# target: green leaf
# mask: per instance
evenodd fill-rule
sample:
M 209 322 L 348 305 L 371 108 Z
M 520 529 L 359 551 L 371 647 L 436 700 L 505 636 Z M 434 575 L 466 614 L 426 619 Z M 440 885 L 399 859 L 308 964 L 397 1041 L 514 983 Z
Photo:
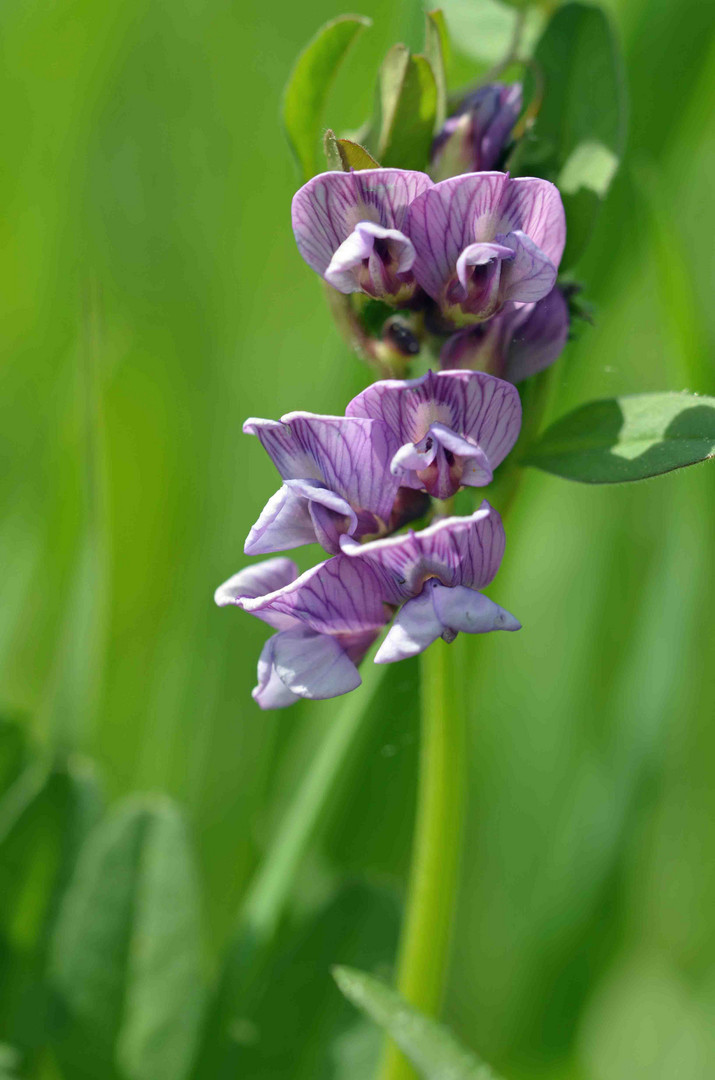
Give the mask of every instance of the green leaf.
M 585 404 L 554 423 L 527 452 L 522 462 L 568 479 L 589 483 L 617 483 L 645 479 L 715 457 L 715 398 L 668 392 L 625 396 Z
M 442 0 L 441 7 L 444 12 L 454 50 L 483 64 L 500 64 L 512 48 L 516 38 L 517 22 L 521 20 L 519 56 L 529 56 L 536 37 L 543 23 L 543 15 L 537 6 L 532 6 L 521 15 L 513 7 L 497 0 Z M 467 77 L 474 79 L 473 70 Z
M 446 68 L 449 52 L 449 42 L 447 28 L 443 12 L 439 10 L 426 12 L 425 37 L 425 55 L 432 69 L 434 75 L 437 94 L 435 126 L 436 131 L 440 129 L 445 121 L 447 110 L 447 91 Z
M 335 170 L 349 171 L 353 169 L 357 171 L 369 169 L 380 168 L 379 164 L 369 153 L 365 148 L 358 143 L 346 138 L 337 138 L 332 130 L 328 129 L 325 134 L 324 141 L 324 149 L 329 168 Z
M 379 133 L 377 157 L 385 167 L 424 170 L 428 164 L 437 113 L 438 91 L 432 67 L 424 56 L 411 54 L 405 45 L 397 44 L 390 49 L 381 67 L 378 94 Z
M 625 141 L 626 117 L 626 90 L 619 47 L 608 16 L 601 8 L 581 3 L 568 3 L 557 11 L 547 25 L 535 49 L 534 62 L 543 82 L 543 98 L 531 132 L 521 143 L 511 164 L 512 170 L 523 175 L 539 175 L 551 180 L 561 189 L 567 216 L 567 244 L 562 263 L 562 270 L 576 262 L 587 244 L 598 209 L 618 168 Z
M 93 1058 L 96 1072 L 116 1069 L 129 1080 L 183 1080 L 191 1067 L 204 999 L 201 957 L 199 894 L 193 860 L 182 817 L 169 800 L 129 799 L 95 829 L 82 850 L 57 923 L 52 952 L 52 980 L 70 1016 L 66 1038 L 58 1050 L 72 1072 L 86 1070 L 84 1058 Z
M 101 815 L 102 799 L 94 774 L 86 764 L 75 759 L 50 765 L 39 757 L 23 771 L 0 801 L 0 954 L 0 1029 L 28 1058 L 48 1042 L 50 1035 L 50 1003 L 45 971 L 48 946 L 60 901 L 82 840 Z
M 364 28 L 371 25 L 371 19 L 356 15 L 345 15 L 330 21 L 321 28 L 299 56 L 286 87 L 283 104 L 283 120 L 289 142 L 306 180 L 321 170 L 319 147 L 323 110 L 327 96 L 340 65 L 351 45 Z
M 426 1080 L 497 1080 L 496 1074 L 470 1051 L 463 1047 L 443 1025 L 425 1016 L 404 1001 L 402 997 L 379 979 L 351 968 L 341 966 L 333 969 L 335 980 L 342 993 L 357 1007 L 369 1016 L 388 1033 Z
M 25 727 L 20 723 L 4 717 L 0 717 L 0 797 L 17 777 L 27 758 L 27 743 Z

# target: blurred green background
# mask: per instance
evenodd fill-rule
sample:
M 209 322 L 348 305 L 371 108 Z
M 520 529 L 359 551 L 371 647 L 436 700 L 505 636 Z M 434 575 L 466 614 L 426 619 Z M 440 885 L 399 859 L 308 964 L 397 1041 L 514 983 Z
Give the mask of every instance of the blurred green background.
M 266 4 L 245 0 L 61 0 L 49 3 L 7 1 L 1 11 L 3 134 L 1 485 L 0 706 L 46 748 L 70 749 L 93 761 L 110 801 L 136 791 L 165 792 L 182 804 L 198 862 L 203 915 L 202 971 L 212 977 L 252 874 L 269 847 L 283 809 L 341 703 L 262 714 L 249 698 L 265 628 L 247 616 L 213 607 L 212 589 L 244 564 L 243 539 L 277 480 L 257 442 L 241 435 L 242 419 L 298 409 L 339 413 L 368 375 L 346 351 L 327 315 L 319 286 L 293 246 L 288 204 L 299 181 L 280 129 L 279 96 L 297 51 L 324 20 L 342 11 L 334 0 Z M 473 640 L 469 814 L 464 875 L 445 1015 L 456 1032 L 509 1078 L 700 1080 L 715 1075 L 715 789 L 712 782 L 714 745 L 715 468 L 707 464 L 640 485 L 592 489 L 529 472 L 511 518 L 497 599 L 524 622 L 521 634 Z M 715 394 L 715 306 L 712 301 L 715 44 L 712 10 L 700 0 L 610 0 L 625 52 L 631 103 L 629 150 L 579 272 L 596 317 L 558 362 L 553 416 L 589 398 L 633 391 L 679 389 Z M 373 710 L 318 838 L 300 872 L 260 995 L 236 1030 L 235 1077 L 360 1077 L 370 1033 L 339 999 L 328 965 L 343 960 L 390 974 L 412 826 L 417 730 L 416 666 L 391 671 L 382 707 Z M 365 0 L 358 9 L 375 20 L 348 60 L 325 119 L 337 128 L 356 127 L 369 109 L 378 60 L 393 41 L 422 42 L 419 5 Z

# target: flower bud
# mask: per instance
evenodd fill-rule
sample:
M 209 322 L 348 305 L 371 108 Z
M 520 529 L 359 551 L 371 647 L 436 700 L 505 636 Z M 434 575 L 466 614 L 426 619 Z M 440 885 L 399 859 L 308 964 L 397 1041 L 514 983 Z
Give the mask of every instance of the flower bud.
M 464 99 L 457 113 L 448 118 L 433 144 L 430 174 L 437 181 L 465 173 L 492 170 L 499 165 L 522 106 L 522 88 L 520 84 L 490 84 L 479 89 Z
M 440 362 L 443 370 L 466 369 L 486 372 L 515 384 L 549 366 L 562 352 L 568 338 L 570 321 L 568 306 L 561 289 L 556 287 L 542 300 L 534 304 L 508 305 L 497 315 L 483 323 L 454 335 L 445 342 L 440 354 Z

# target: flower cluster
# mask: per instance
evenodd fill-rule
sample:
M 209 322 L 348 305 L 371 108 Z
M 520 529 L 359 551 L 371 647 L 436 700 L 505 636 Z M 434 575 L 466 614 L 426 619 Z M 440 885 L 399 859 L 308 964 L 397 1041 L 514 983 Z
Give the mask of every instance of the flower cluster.
M 499 569 L 505 542 L 501 517 L 486 501 L 469 517 L 436 516 L 431 499 L 450 500 L 462 487 L 485 487 L 516 441 L 521 425 L 521 402 L 514 384 L 553 362 L 566 341 L 569 311 L 555 281 L 565 242 L 565 216 L 559 192 L 550 182 L 491 170 L 502 161 L 521 106 L 521 88 L 491 86 L 468 97 L 435 141 L 430 174 L 394 168 L 322 173 L 305 184 L 293 197 L 292 220 L 298 248 L 305 261 L 339 294 L 358 294 L 407 314 L 423 338 L 439 342 L 441 370 L 411 380 L 387 379 L 372 384 L 349 403 L 342 417 L 292 411 L 279 420 L 247 419 L 243 431 L 257 436 L 278 470 L 282 482 L 249 532 L 245 553 L 271 555 L 317 541 L 329 557 L 303 574 L 286 557 L 275 557 L 239 572 L 216 591 L 216 602 L 252 613 L 275 629 L 261 653 L 254 698 L 262 708 L 280 708 L 301 698 L 320 699 L 344 694 L 360 684 L 358 666 L 379 635 L 391 623 L 375 657 L 376 663 L 390 663 L 421 652 L 440 636 L 450 643 L 457 634 L 519 629 L 518 620 L 481 593 Z M 420 531 L 399 531 L 422 517 L 430 522 Z
M 357 666 L 387 623 L 395 619 L 375 659 L 386 664 L 419 653 L 439 636 L 451 642 L 459 631 L 475 633 L 520 628 L 515 618 L 480 592 L 495 576 L 504 551 L 504 530 L 498 513 L 485 502 L 471 517 L 440 519 L 421 531 L 394 535 L 396 529 L 423 514 L 431 496 L 448 499 L 462 486 L 484 487 L 515 442 L 522 422 L 518 392 L 511 384 L 479 371 L 432 372 L 416 380 L 376 382 L 349 403 L 345 417 L 291 413 L 276 421 L 249 419 L 243 430 L 257 436 L 276 466 L 283 482 L 249 533 L 245 548 L 248 554 L 271 553 L 318 541 L 330 557 L 300 576 L 293 561 L 279 556 L 242 570 L 217 589 L 215 600 L 221 606 L 233 604 L 265 621 L 277 631 L 267 642 L 260 657 L 254 698 L 263 709 L 286 706 L 299 698 L 323 699 L 346 693 L 361 683 Z
M 442 340 L 440 367 L 482 370 L 516 383 L 550 365 L 562 351 L 569 332 L 569 311 L 555 280 L 565 243 L 565 215 L 559 192 L 553 184 L 535 177 L 511 178 L 508 173 L 491 171 L 505 158 L 522 100 L 521 86 L 486 85 L 467 97 L 434 141 L 429 173 L 393 168 L 319 174 L 302 187 L 293 198 L 292 221 L 298 248 L 306 262 L 341 294 L 360 294 L 402 311 L 408 324 L 385 320 L 382 339 L 391 347 L 409 356 L 419 351 L 421 339 Z M 395 330 L 403 330 L 404 341 L 394 341 Z

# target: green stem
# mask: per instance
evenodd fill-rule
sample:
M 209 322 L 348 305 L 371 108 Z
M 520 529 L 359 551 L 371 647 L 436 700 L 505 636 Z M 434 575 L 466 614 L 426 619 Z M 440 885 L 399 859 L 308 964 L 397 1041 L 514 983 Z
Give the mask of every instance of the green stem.
M 436 642 L 421 656 L 421 741 L 419 781 L 412 867 L 398 965 L 398 989 L 404 998 L 427 1015 L 437 1015 L 440 1009 L 449 955 L 451 932 L 459 873 L 464 804 L 466 756 L 465 751 L 466 724 L 462 673 L 463 639 L 452 643 Z M 414 1080 L 416 1074 L 394 1044 L 388 1043 L 381 1073 L 382 1080 Z

